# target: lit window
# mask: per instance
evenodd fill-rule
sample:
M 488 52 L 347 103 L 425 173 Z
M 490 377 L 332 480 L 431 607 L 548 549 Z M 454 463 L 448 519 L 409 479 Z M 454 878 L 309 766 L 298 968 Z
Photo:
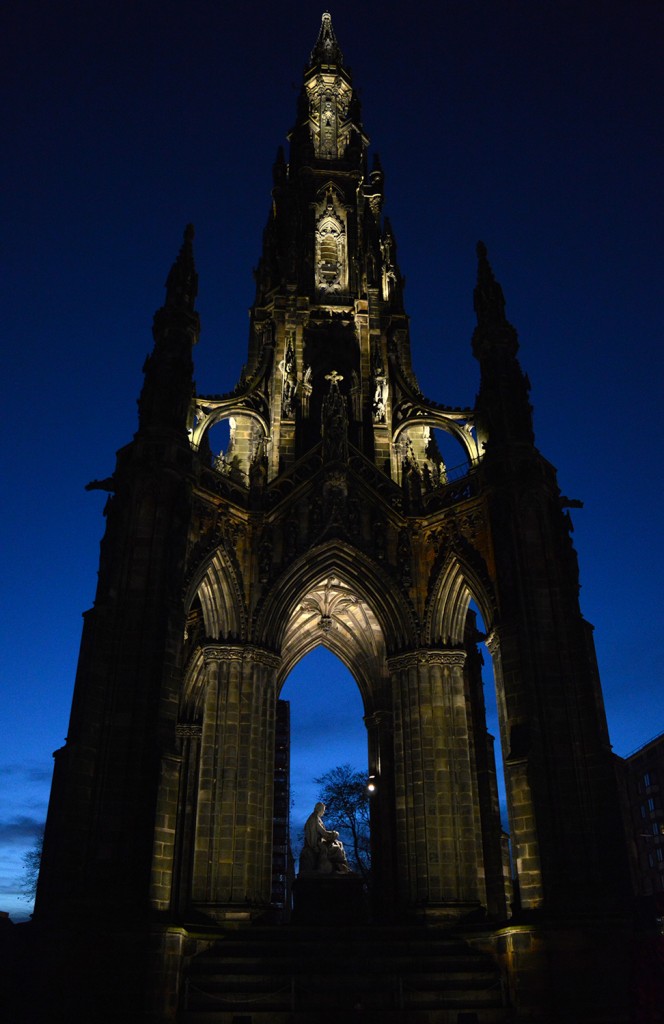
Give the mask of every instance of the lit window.
M 658 823 L 654 822 L 651 827 L 653 835 L 659 835 L 660 833 L 660 827 Z
M 643 776 L 643 782 L 646 787 L 652 786 L 651 785 L 651 774 L 650 772 L 646 772 Z
M 336 239 L 332 235 L 328 235 L 321 241 L 321 260 L 325 263 L 336 263 L 338 256 L 338 248 Z
M 655 804 L 654 797 L 653 799 L 652 797 L 648 799 L 648 809 L 650 812 L 654 812 L 655 808 Z

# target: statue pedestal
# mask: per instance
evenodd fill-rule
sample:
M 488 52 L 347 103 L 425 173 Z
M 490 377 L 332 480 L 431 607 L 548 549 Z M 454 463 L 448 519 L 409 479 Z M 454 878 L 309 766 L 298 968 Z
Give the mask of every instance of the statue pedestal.
M 293 906 L 292 923 L 323 926 L 330 924 L 362 924 L 368 920 L 368 910 L 365 890 L 361 876 L 349 874 L 337 874 L 325 876 L 297 877 L 293 886 Z

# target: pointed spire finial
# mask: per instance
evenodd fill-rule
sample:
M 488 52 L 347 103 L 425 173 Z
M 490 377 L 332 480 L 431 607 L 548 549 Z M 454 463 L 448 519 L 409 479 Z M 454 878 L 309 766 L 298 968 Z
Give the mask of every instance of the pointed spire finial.
M 317 40 L 310 57 L 310 66 L 320 63 L 331 65 L 343 65 L 343 55 L 336 38 L 332 24 L 332 20 L 330 12 L 323 12 L 321 26 Z
M 488 259 L 487 248 L 483 242 L 479 241 L 476 248 L 478 259 L 478 268 L 477 285 L 474 292 L 474 306 L 477 317 L 478 325 L 493 325 L 506 323 L 505 310 L 505 301 L 501 286 L 496 280 Z
M 193 246 L 194 230 L 193 225 L 188 224 L 185 230 L 183 242 L 177 258 L 170 271 L 165 286 L 167 292 L 165 306 L 169 307 L 178 306 L 193 311 L 198 287 L 198 277 L 194 266 Z
M 472 345 L 473 353 L 480 363 L 481 380 L 476 407 L 482 432 L 485 436 L 487 453 L 506 444 L 533 444 L 532 408 L 528 397 L 530 385 L 518 362 L 517 354 L 519 347 L 516 329 L 506 318 L 504 296 L 500 285 L 496 280 L 489 262 L 485 244 L 480 241 L 477 245 L 478 267 L 477 283 L 474 293 L 474 306 L 477 317 L 477 325 L 473 334 Z

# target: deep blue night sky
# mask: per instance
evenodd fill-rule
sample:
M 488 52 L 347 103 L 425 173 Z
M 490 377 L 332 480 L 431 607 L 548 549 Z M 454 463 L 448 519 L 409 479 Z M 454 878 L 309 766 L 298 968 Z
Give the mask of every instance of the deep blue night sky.
M 87 481 L 111 475 L 115 451 L 133 437 L 143 361 L 151 345 L 151 320 L 187 222 L 195 223 L 202 337 L 195 355 L 199 393 L 220 393 L 234 386 L 245 358 L 253 273 L 269 208 L 272 161 L 293 122 L 302 69 L 317 35 L 323 6 L 294 0 L 287 5 L 157 0 L 23 0 L 3 13 L 3 228 L 4 500 L 2 800 L 0 807 L 0 908 L 16 913 L 17 864 L 44 819 L 52 754 L 66 735 L 83 611 L 93 603 L 105 495 L 83 491 Z M 476 241 L 483 238 L 521 341 L 520 361 L 531 379 L 537 447 L 558 467 L 562 492 L 586 503 L 574 516 L 584 614 L 594 625 L 611 735 L 616 752 L 623 756 L 664 730 L 662 610 L 662 238 L 663 9 L 658 0 L 448 0 L 410 5 L 342 0 L 331 8 L 334 27 L 362 99 L 364 124 L 386 172 L 387 212 L 396 236 L 411 323 L 414 364 L 424 393 L 445 405 L 472 405 L 479 377 L 470 349 Z M 287 693 L 309 743 L 301 749 L 312 778 L 345 758 L 361 763 L 364 753 L 330 746 L 350 733 L 333 709 L 350 705 L 334 673 L 306 663 Z

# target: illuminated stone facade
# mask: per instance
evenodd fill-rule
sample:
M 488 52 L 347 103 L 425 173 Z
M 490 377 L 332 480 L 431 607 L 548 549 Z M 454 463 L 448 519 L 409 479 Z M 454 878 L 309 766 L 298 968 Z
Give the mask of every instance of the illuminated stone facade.
M 620 910 L 625 893 L 624 853 L 611 756 L 591 635 L 579 609 L 577 564 L 556 472 L 534 445 L 528 381 L 517 360 L 518 344 L 484 248 L 479 245 L 474 348 L 481 384 L 475 407 L 460 409 L 424 397 L 415 378 L 394 233 L 382 215 L 384 174 L 377 160 L 370 164 L 358 100 L 327 14 L 305 74 L 288 160 L 279 152 L 251 316 L 247 361 L 235 390 L 221 397 L 194 394 L 192 351 L 199 332 L 191 229 L 169 276 L 165 303 L 154 318 L 154 349 L 146 363 L 137 435 L 117 456 L 94 608 L 87 613 L 67 745 L 58 754 L 37 905 L 38 919 L 119 914 L 174 930 L 163 943 L 164 962 L 176 962 L 190 924 L 249 921 L 267 910 L 271 899 L 275 712 L 281 686 L 298 659 L 323 644 L 351 670 L 364 702 L 369 770 L 378 782 L 372 808 L 375 919 L 447 922 L 482 915 L 497 927 L 509 920 L 492 738 L 487 730 L 471 600 L 482 616 L 495 675 L 513 860 L 521 911 L 567 916 Z M 223 452 L 212 442 L 221 421 L 230 425 Z

